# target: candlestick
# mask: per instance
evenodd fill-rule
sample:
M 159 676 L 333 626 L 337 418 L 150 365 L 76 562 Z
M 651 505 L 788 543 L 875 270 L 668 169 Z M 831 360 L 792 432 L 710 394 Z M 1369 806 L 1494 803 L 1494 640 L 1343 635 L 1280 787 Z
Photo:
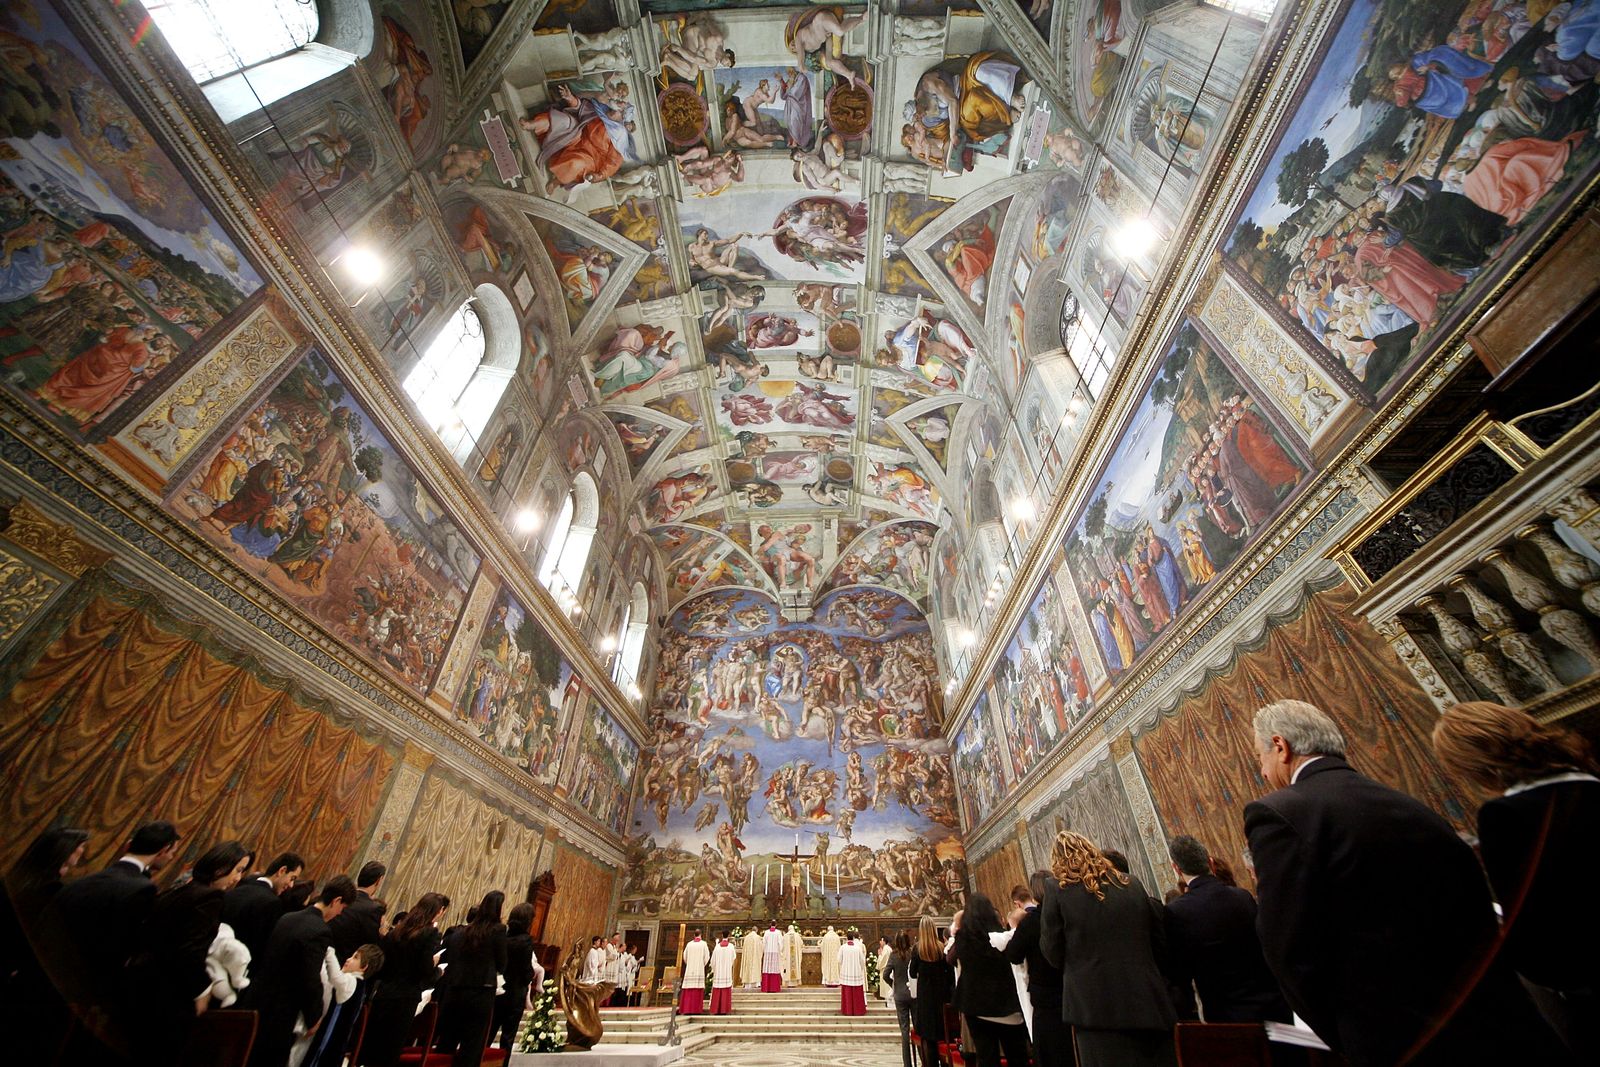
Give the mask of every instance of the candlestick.
M 779 865 L 780 881 L 780 895 L 784 892 L 785 884 L 785 866 L 780 863 Z
M 811 895 L 810 870 L 809 865 L 805 869 L 805 885 L 807 899 Z
M 749 890 L 750 895 L 753 897 L 754 882 L 754 867 L 752 864 L 749 870 L 750 877 L 749 880 L 750 885 Z
M 763 864 L 763 891 L 764 897 L 768 893 L 770 886 L 770 864 Z

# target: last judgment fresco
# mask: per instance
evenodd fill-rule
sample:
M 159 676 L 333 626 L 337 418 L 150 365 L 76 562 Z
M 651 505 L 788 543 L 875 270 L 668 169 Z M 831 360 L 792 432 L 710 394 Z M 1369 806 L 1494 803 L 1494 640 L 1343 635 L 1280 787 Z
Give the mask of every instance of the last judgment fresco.
M 629 914 L 766 915 L 770 906 L 801 914 L 945 914 L 961 906 L 965 872 L 947 744 L 939 736 L 941 705 L 929 628 L 921 612 L 894 592 L 850 588 L 823 597 L 808 622 L 787 622 L 770 599 L 755 592 L 724 590 L 698 596 L 673 612 L 663 637 L 652 724 L 660 732 L 636 805 L 622 909 Z

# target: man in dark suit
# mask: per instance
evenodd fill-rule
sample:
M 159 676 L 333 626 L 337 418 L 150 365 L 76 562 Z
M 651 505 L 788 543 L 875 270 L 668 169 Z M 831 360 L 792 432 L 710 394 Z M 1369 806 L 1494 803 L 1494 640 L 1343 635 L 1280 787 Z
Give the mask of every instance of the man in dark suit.
M 294 852 L 286 852 L 274 858 L 262 873 L 243 880 L 224 896 L 222 920 L 231 927 L 236 938 L 250 950 L 252 960 L 258 959 L 264 951 L 273 926 L 287 911 L 281 895 L 294 885 L 303 872 L 304 860 Z
M 336 956 L 342 965 L 364 944 L 375 944 L 380 940 L 382 917 L 386 908 L 377 898 L 386 874 L 386 865 L 377 861 L 369 861 L 361 867 L 356 878 L 358 897 L 328 924 Z M 319 1067 L 339 1067 L 343 1060 L 352 1026 L 360 1010 L 370 982 L 357 983 L 356 992 L 344 1003 L 331 1006 L 329 1018 L 320 1039 L 315 1041 L 305 1063 Z
M 1180 1009 L 1180 1014 L 1194 1019 L 1193 992 L 1197 988 L 1207 1023 L 1276 1021 L 1289 1022 L 1292 1015 L 1266 963 L 1256 929 L 1257 908 L 1254 898 L 1244 889 L 1224 884 L 1211 873 L 1208 850 L 1196 838 L 1183 834 L 1169 842 L 1169 854 L 1178 877 L 1187 886 L 1186 892 L 1165 906 L 1169 974 L 1187 1010 Z
M 1345 737 L 1327 715 L 1307 703 L 1290 700 L 1268 705 L 1254 715 L 1261 775 L 1275 791 L 1245 807 L 1244 818 L 1260 894 L 1258 929 L 1265 957 L 1290 1006 L 1353 1067 L 1405 1064 L 1566 1063 L 1568 1058 L 1509 969 L 1496 958 L 1497 924 L 1483 873 L 1474 854 L 1445 820 L 1413 798 L 1360 775 L 1344 761 Z
M 120 858 L 106 868 L 65 885 L 49 904 L 41 920 L 52 948 L 45 964 L 69 1003 L 85 1011 L 84 1024 L 98 1038 L 115 1048 L 126 1048 L 126 986 L 123 979 L 125 965 L 137 946 L 140 930 L 158 894 L 152 876 L 177 855 L 179 834 L 171 822 L 153 821 L 137 827 Z
M 288 1059 L 295 1036 L 293 1030 L 296 1019 L 303 1017 L 309 1030 L 316 1028 L 323 1014 L 322 968 L 326 952 L 332 943 L 328 923 L 358 897 L 355 884 L 347 875 L 331 878 L 322 888 L 317 901 L 305 908 L 283 916 L 274 927 L 261 959 L 252 963 L 252 984 L 259 982 L 262 988 L 251 1004 L 259 1013 L 258 1029 L 249 1067 L 281 1067 Z

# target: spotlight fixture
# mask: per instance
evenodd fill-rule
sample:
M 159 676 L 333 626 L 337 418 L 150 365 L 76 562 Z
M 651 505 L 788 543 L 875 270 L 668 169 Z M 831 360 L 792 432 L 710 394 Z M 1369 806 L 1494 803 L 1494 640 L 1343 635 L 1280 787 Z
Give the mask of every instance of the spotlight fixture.
M 1023 522 L 1031 521 L 1036 515 L 1036 507 L 1030 496 L 1020 496 L 1011 501 L 1010 510 L 1012 516 L 1016 521 Z
M 542 520 L 538 512 L 532 509 L 523 509 L 518 512 L 514 519 L 515 528 L 520 532 L 528 533 L 538 529 Z
M 963 648 L 969 648 L 976 643 L 976 634 L 970 629 L 963 629 L 958 636 L 958 641 Z
M 1155 227 L 1147 217 L 1127 221 L 1111 235 L 1110 242 L 1113 252 L 1123 259 L 1132 259 L 1144 256 L 1155 246 L 1160 237 Z
M 618 643 L 616 637 L 610 634 L 606 634 L 601 638 L 600 645 L 601 650 L 608 653 L 614 651 L 617 647 Z

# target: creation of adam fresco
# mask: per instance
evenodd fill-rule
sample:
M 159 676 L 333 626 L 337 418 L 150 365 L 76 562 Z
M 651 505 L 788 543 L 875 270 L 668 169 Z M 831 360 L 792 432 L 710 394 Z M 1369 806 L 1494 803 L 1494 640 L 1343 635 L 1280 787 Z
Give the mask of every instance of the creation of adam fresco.
M 938 736 L 940 703 L 929 629 L 921 613 L 895 593 L 853 588 L 823 597 L 810 622 L 785 622 L 770 599 L 749 591 L 718 591 L 697 598 L 675 611 L 664 634 L 653 716 L 659 735 L 634 816 L 640 835 L 631 840 L 622 909 L 635 914 L 751 915 L 782 888 L 782 908 L 813 914 L 946 914 L 960 906 L 966 864 L 959 840 L 948 745 Z

